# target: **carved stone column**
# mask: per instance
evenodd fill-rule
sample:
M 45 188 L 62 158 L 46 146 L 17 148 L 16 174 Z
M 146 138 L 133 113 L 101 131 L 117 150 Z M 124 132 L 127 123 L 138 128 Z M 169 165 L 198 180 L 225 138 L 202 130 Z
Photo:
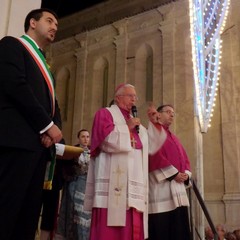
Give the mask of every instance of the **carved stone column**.
M 75 53 L 77 63 L 76 72 L 76 77 L 75 94 L 75 98 L 74 103 L 75 101 L 74 110 L 74 115 L 73 120 L 74 118 L 73 127 L 73 134 L 75 131 L 75 133 L 82 128 L 87 128 L 90 126 L 86 126 L 84 122 L 84 116 L 85 108 L 89 106 L 85 104 L 84 105 L 84 101 L 86 90 L 86 72 L 87 66 L 86 68 L 87 56 L 87 31 L 86 33 L 77 35 L 75 39 L 79 42 L 80 46 L 77 50 L 76 48 L 76 55 Z
M 123 20 L 113 24 L 113 25 L 116 29 L 118 34 L 115 38 L 114 44 L 116 45 L 116 79 L 115 86 L 123 82 L 129 81 L 126 78 L 127 64 L 126 66 L 127 58 L 127 43 L 128 39 L 126 30 L 128 22 L 127 20 Z
M 175 100 L 174 97 L 175 95 L 174 78 L 175 73 L 174 68 L 174 49 L 175 33 L 174 35 L 175 29 L 175 25 L 174 21 L 170 21 L 166 22 L 163 22 L 161 25 L 160 30 L 162 33 L 163 55 L 162 53 L 163 70 L 162 89 L 164 90 L 162 94 L 163 94 L 163 103 L 170 103 L 175 104 Z
M 220 92 L 222 126 L 223 148 L 222 150 L 223 154 L 223 162 L 225 186 L 224 185 L 225 192 L 223 196 L 223 200 L 225 204 L 226 224 L 234 228 L 239 227 L 240 217 L 239 211 L 240 205 L 240 152 L 240 119 L 239 102 L 240 100 L 239 95 L 240 83 L 239 79 L 240 73 L 240 67 L 239 46 L 240 36 L 239 32 L 240 24 L 239 18 L 233 19 L 237 16 L 229 13 L 229 24 L 222 36 L 223 44 L 223 51 L 222 62 Z M 240 6 L 238 1 L 232 1 L 232 12 L 236 11 L 235 14 L 239 11 Z

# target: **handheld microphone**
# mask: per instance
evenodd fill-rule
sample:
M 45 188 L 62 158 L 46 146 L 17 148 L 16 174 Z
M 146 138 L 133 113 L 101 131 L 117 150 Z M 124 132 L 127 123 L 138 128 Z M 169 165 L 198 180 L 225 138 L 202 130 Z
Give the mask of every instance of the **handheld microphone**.
M 132 109 L 132 114 L 135 119 L 137 116 L 137 110 L 136 106 L 133 105 L 131 111 Z M 139 125 L 136 125 L 135 128 L 137 132 L 138 134 L 139 132 Z

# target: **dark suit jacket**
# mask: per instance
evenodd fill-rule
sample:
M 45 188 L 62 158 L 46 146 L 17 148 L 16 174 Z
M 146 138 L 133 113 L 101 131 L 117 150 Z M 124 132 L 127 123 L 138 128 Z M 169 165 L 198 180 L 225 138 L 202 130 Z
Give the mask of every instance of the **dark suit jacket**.
M 51 115 L 51 104 L 49 92 L 47 85 L 43 76 L 37 65 L 29 53 L 21 43 L 16 39 L 12 37 L 4 37 L 0 42 L 0 137 L 0 146 L 14 147 L 32 150 L 42 150 L 43 148 L 40 142 L 40 136 L 39 132 L 47 126 L 53 119 Z

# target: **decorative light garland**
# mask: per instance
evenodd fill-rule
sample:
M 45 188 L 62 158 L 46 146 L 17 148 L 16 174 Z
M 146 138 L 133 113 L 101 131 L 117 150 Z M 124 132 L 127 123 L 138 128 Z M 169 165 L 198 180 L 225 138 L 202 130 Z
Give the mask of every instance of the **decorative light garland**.
M 210 127 L 211 117 L 212 117 L 216 99 L 220 72 L 220 63 L 222 42 L 220 36 L 225 26 L 226 18 L 229 10 L 230 0 L 189 0 L 190 18 L 191 37 L 192 47 L 192 55 L 195 90 L 195 97 L 197 113 L 199 121 L 201 132 L 207 132 L 208 127 Z

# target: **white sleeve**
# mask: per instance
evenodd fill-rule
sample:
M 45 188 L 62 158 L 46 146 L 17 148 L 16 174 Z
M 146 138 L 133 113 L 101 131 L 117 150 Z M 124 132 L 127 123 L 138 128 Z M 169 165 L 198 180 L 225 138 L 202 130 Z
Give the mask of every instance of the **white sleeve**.
M 50 124 L 40 131 L 40 134 L 42 134 L 48 130 L 49 128 L 53 126 L 53 122 L 50 123 Z

